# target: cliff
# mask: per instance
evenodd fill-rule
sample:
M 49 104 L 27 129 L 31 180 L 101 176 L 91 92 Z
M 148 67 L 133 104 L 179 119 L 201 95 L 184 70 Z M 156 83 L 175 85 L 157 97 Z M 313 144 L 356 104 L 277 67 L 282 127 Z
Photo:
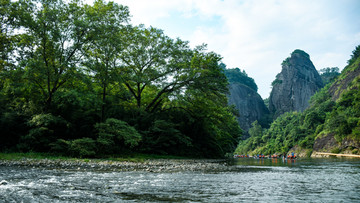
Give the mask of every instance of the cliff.
M 316 93 L 319 89 L 323 87 L 322 79 L 321 78 L 310 59 L 309 55 L 303 51 L 299 50 L 295 50 L 290 57 L 283 61 L 282 66 L 282 70 L 276 77 L 272 84 L 273 88 L 270 95 L 269 102 L 269 109 L 274 115 L 276 117 L 286 112 L 293 111 L 297 111 L 301 112 L 305 110 L 309 105 L 309 101 L 310 97 Z
M 229 85 L 230 94 L 228 100 L 230 105 L 234 105 L 238 111 L 239 116 L 238 117 L 238 122 L 242 129 L 246 132 L 250 129 L 253 122 L 257 120 L 261 123 L 265 123 L 266 117 L 269 113 L 269 111 L 265 105 L 264 102 L 259 94 L 251 88 L 243 84 L 237 83 L 233 83 Z

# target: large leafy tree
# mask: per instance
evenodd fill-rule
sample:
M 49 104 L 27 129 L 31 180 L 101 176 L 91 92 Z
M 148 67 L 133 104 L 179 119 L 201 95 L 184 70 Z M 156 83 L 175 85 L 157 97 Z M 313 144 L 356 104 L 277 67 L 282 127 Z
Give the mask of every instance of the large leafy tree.
M 83 64 L 88 71 L 90 76 L 92 76 L 94 81 L 99 85 L 102 99 L 101 116 L 102 122 L 105 118 L 105 111 L 106 97 L 108 93 L 108 90 L 111 84 L 117 81 L 117 69 L 119 62 L 119 58 L 121 53 L 124 48 L 124 37 L 126 30 L 126 24 L 129 19 L 129 12 L 127 7 L 110 2 L 106 4 L 101 0 L 95 2 L 93 6 L 86 6 L 86 13 L 91 29 L 92 42 L 83 47 L 86 59 Z
M 221 57 L 212 52 L 204 52 L 203 48 L 195 50 L 190 65 L 194 71 L 196 76 L 190 83 L 183 94 L 177 95 L 177 103 L 171 106 L 172 109 L 180 109 L 185 115 L 178 122 L 182 123 L 182 132 L 191 139 L 194 147 L 192 151 L 200 153 L 204 156 L 214 157 L 223 155 L 235 149 L 238 140 L 242 133 L 236 119 L 227 104 L 228 83 L 222 67 L 219 64 Z
M 15 5 L 9 0 L 1 0 L 0 3 L 0 73 L 6 69 L 10 64 L 10 55 L 12 52 L 14 48 L 15 35 L 13 33 L 15 26 L 16 28 L 16 22 L 15 24 L 16 19 L 13 12 L 14 8 Z
M 189 48 L 188 43 L 180 40 L 181 39 L 174 40 L 165 35 L 161 30 L 153 28 L 146 28 L 139 26 L 132 29 L 127 41 L 132 43 L 128 44 L 121 57 L 123 64 L 120 69 L 121 73 L 121 80 L 133 97 L 137 108 L 150 112 L 154 112 L 164 99 L 169 97 L 173 93 L 180 90 L 196 77 L 193 71 L 189 65 L 192 56 L 192 52 Z
M 42 101 L 45 105 L 45 110 L 48 110 L 51 106 L 54 95 L 63 85 L 76 75 L 78 62 L 81 58 L 80 51 L 83 45 L 90 41 L 91 37 L 89 24 L 86 20 L 83 9 L 77 2 L 73 2 L 66 4 L 61 0 L 37 0 L 35 1 L 23 1 L 31 8 L 28 15 L 23 16 L 21 23 L 22 29 L 26 32 L 22 40 L 27 42 L 27 45 L 23 50 L 22 54 L 24 59 L 23 64 L 25 67 L 25 77 L 31 84 L 38 89 L 42 96 Z

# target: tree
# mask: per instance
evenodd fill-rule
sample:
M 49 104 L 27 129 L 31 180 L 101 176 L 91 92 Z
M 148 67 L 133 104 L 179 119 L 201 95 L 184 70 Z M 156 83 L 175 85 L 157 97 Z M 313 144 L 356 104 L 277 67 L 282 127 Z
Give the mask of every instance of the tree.
M 126 122 L 112 118 L 108 118 L 105 122 L 95 124 L 95 128 L 98 136 L 97 141 L 100 148 L 100 153 L 108 152 L 113 154 L 119 146 L 126 146 L 132 148 L 138 145 L 141 140 L 141 136 L 136 130 L 136 129 L 131 126 L 129 126 Z M 121 141 L 121 143 L 118 142 Z
M 69 128 L 69 123 L 59 116 L 55 116 L 51 114 L 39 114 L 34 116 L 26 123 L 30 128 L 29 133 L 21 138 L 21 142 L 17 147 L 24 151 L 37 151 L 48 152 L 50 149 L 50 144 L 56 141 L 56 139 L 64 138 L 67 134 L 68 126 Z
M 355 62 L 360 55 L 360 45 L 356 46 L 352 53 L 351 57 L 348 61 L 348 63 L 349 65 Z
M 331 67 L 333 68 L 328 67 L 326 68 L 320 69 L 320 75 L 322 79 L 324 85 L 325 85 L 331 82 L 339 75 L 340 75 L 339 68 L 337 67 Z
M 193 140 L 194 150 L 204 154 L 202 156 L 217 157 L 222 156 L 229 152 L 235 150 L 236 145 L 242 133 L 241 129 L 231 109 L 227 104 L 228 82 L 222 68 L 219 64 L 220 58 L 214 53 L 200 53 L 194 56 L 192 62 L 192 67 L 196 68 L 198 72 L 198 76 L 197 80 L 194 80 L 194 84 L 190 85 L 184 94 L 178 96 L 178 106 L 184 108 L 191 118 L 183 128 L 185 128 L 185 135 L 187 135 Z
M 89 23 L 90 22 L 92 42 L 83 47 L 86 59 L 83 64 L 88 71 L 90 76 L 93 76 L 94 81 L 101 87 L 102 102 L 101 113 L 101 121 L 105 121 L 105 106 L 107 93 L 110 83 L 117 82 L 116 75 L 120 73 L 116 72 L 119 61 L 119 57 L 124 47 L 123 37 L 126 26 L 122 24 L 127 22 L 129 17 L 129 12 L 127 7 L 110 2 L 106 4 L 101 0 L 94 2 L 94 6 L 86 6 L 86 12 Z
M 16 26 L 15 22 L 14 22 L 16 19 L 13 12 L 15 4 L 13 2 L 12 4 L 10 0 L 1 0 L 0 3 L 0 25 L 1 23 L 0 32 L 0 73 L 6 69 L 11 63 L 11 58 L 10 56 L 13 51 L 14 47 L 14 40 L 16 39 L 16 35 L 12 34 Z
M 160 30 L 153 28 L 147 29 L 141 26 L 132 29 L 126 41 L 130 42 L 121 56 L 123 64 L 119 70 L 121 73 L 121 80 L 135 100 L 137 108 L 149 112 L 154 112 L 159 106 L 162 101 L 176 91 L 181 91 L 182 88 L 190 84 L 197 76 L 194 69 L 190 66 L 191 57 L 193 52 L 189 48 L 188 43 L 179 39 L 173 40 L 168 37 Z
M 25 67 L 25 76 L 28 81 L 41 92 L 43 102 L 47 111 L 51 106 L 54 94 L 77 73 L 77 69 L 78 63 L 81 57 L 80 51 L 82 46 L 90 41 L 91 37 L 88 33 L 90 30 L 89 25 L 84 16 L 84 10 L 75 2 L 66 4 L 61 0 L 36 0 L 28 3 L 31 9 L 28 14 L 23 16 L 21 20 L 22 29 L 26 31 L 21 40 L 27 41 L 28 46 L 24 47 L 22 51 L 24 60 L 22 65 Z

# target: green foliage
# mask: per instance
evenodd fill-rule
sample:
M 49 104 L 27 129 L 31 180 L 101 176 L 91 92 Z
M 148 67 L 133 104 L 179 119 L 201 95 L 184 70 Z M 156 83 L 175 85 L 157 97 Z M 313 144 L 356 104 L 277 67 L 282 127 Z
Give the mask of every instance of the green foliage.
M 354 63 L 360 56 L 360 45 L 359 45 L 357 46 L 356 46 L 355 50 L 353 50 L 351 57 L 348 61 L 348 63 L 349 65 Z
M 278 84 L 282 84 L 282 80 L 280 80 L 276 78 L 271 84 L 272 88 L 273 87 Z
M 339 69 L 338 67 L 334 67 L 330 68 L 329 67 L 321 69 L 320 70 L 320 75 L 322 79 L 324 85 L 328 84 L 329 83 L 334 81 L 338 75 L 340 75 Z
M 279 79 L 280 75 L 281 74 L 277 74 L 276 77 L 276 79 L 271 83 L 272 87 L 273 87 L 278 84 L 282 84 L 283 81 Z
M 331 153 L 333 153 L 337 154 L 341 152 L 341 149 L 337 148 L 335 148 L 331 150 Z
M 90 138 L 80 138 L 82 139 L 77 139 L 70 142 L 69 150 L 71 155 L 77 157 L 83 158 L 84 157 L 94 157 L 96 154 L 96 141 Z
M 292 57 L 294 54 L 298 54 L 304 57 L 309 58 L 310 58 L 309 53 L 308 55 L 305 51 L 298 49 L 294 50 L 291 54 Z M 282 66 L 286 66 L 284 65 L 288 66 L 290 65 L 290 61 L 291 57 L 287 57 L 281 64 Z
M 80 49 L 88 40 L 88 35 L 86 35 L 90 27 L 85 26 L 86 22 L 84 15 L 84 10 L 75 4 L 66 4 L 60 0 L 54 1 L 38 1 L 20 2 L 20 9 L 27 9 L 28 14 L 19 16 L 21 29 L 27 31 L 21 36 L 26 42 L 21 50 L 21 65 L 25 72 L 24 77 L 29 84 L 40 93 L 41 97 L 40 99 L 43 103 L 44 110 L 48 112 L 53 103 L 53 95 L 67 83 L 71 79 L 75 77 L 77 73 L 77 61 L 81 58 Z
M 290 65 L 290 57 L 288 57 L 284 60 L 283 61 L 281 64 L 282 66 L 286 66 L 285 65 L 287 66 Z
M 236 68 L 232 69 L 225 69 L 225 74 L 228 79 L 229 83 L 237 83 L 245 85 L 257 92 L 258 88 L 253 78 L 249 77 L 244 70 L 242 72 L 239 68 Z
M 262 144 L 268 140 L 268 136 L 263 134 L 263 130 L 261 126 L 258 122 L 259 121 L 254 121 L 252 124 L 252 128 L 249 129 L 250 138 L 246 139 L 248 140 L 240 141 L 240 142 L 235 151 L 235 153 L 240 154 L 246 154 L 251 151 L 252 151 L 258 146 L 262 146 Z
M 162 154 L 166 153 L 178 154 L 177 149 L 191 146 L 191 139 L 180 132 L 173 123 L 163 120 L 155 120 L 152 125 L 148 131 L 144 136 L 144 145 L 147 146 L 141 149 L 147 152 L 160 153 Z
M 291 55 L 295 54 L 299 54 L 307 58 L 310 58 L 309 53 L 308 55 L 305 51 L 298 49 L 297 49 L 293 51 Z
M 71 141 L 67 141 L 63 139 L 57 139 L 56 141 L 50 144 L 51 150 L 53 152 L 58 153 L 56 154 L 66 155 L 70 155 L 69 148 L 70 150 L 71 145 Z
M 0 127 L 1 131 L 0 140 L 0 150 L 3 151 L 16 151 L 16 145 L 19 143 L 20 139 L 24 132 L 28 131 L 28 126 L 26 125 L 26 121 L 27 117 L 20 115 L 13 111 L 8 111 L 10 112 L 1 112 L 0 115 Z
M 95 127 L 98 136 L 97 141 L 102 149 L 103 150 L 99 150 L 102 151 L 106 152 L 107 150 L 112 151 L 111 149 L 117 146 L 114 145 L 119 141 L 123 142 L 121 144 L 126 146 L 132 148 L 138 145 L 141 140 L 141 136 L 134 127 L 128 125 L 126 122 L 112 118 L 108 118 L 105 122 L 96 124 Z
M 98 90 L 101 96 L 102 103 L 101 104 L 101 120 L 105 121 L 105 112 L 107 104 L 107 97 L 109 94 L 109 90 L 112 86 L 117 81 L 119 73 L 117 61 L 119 60 L 121 51 L 125 48 L 123 34 L 126 29 L 125 21 L 127 22 L 130 14 L 127 7 L 110 2 L 106 4 L 102 1 L 96 1 L 93 7 L 87 7 L 86 14 L 92 24 L 92 31 L 88 34 L 93 38 L 92 43 L 88 43 L 83 46 L 83 52 L 86 58 L 82 63 L 90 74 L 95 82 L 95 84 L 100 87 L 95 89 Z
M 50 143 L 55 142 L 56 138 L 60 138 L 66 135 L 69 125 L 67 121 L 60 117 L 49 114 L 39 114 L 34 116 L 26 123 L 30 128 L 29 133 L 21 138 L 20 142 L 18 146 L 20 150 L 25 151 L 36 151 L 45 152 L 49 151 L 50 147 Z

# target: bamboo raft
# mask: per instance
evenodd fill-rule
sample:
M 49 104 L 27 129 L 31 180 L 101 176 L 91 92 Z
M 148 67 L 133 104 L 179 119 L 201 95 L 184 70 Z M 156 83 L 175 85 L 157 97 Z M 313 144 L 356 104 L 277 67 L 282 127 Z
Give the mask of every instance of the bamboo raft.
M 355 157 L 360 158 L 360 155 L 348 154 L 340 154 L 330 153 L 316 152 L 316 155 L 320 155 L 331 156 L 348 157 Z

